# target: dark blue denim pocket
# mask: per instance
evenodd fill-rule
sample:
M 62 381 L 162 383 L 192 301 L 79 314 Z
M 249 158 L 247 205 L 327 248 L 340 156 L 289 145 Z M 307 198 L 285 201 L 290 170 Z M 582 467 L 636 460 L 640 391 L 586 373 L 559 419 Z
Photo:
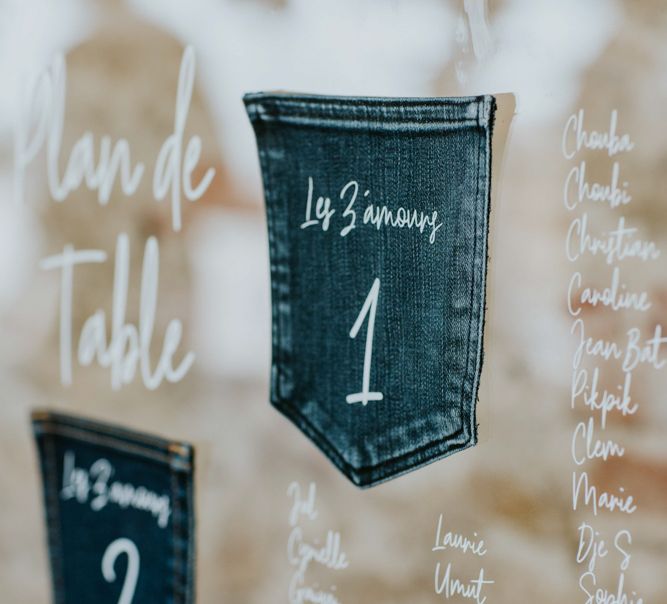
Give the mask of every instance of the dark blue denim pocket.
M 495 105 L 494 97 L 419 99 L 350 98 L 257 93 L 244 98 L 256 134 L 265 192 L 271 265 L 273 357 L 271 387 L 271 403 L 289 418 L 357 485 L 370 486 L 476 444 L 475 406 L 481 370 L 491 166 L 491 139 Z
M 194 453 L 191 445 L 166 440 L 71 416 L 40 411 L 33 413 L 32 422 L 41 464 L 55 604 L 191 604 L 194 600 L 194 528 L 193 473 Z

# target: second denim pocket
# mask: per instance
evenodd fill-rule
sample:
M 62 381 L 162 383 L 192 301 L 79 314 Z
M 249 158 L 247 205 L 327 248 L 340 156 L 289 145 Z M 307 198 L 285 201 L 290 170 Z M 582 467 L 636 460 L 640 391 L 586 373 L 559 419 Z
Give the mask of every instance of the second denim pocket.
M 145 604 L 192 604 L 194 600 L 194 510 L 193 481 L 194 451 L 190 444 L 172 441 L 69 415 L 41 411 L 33 414 L 32 422 L 41 465 L 55 604 L 138 602 Z

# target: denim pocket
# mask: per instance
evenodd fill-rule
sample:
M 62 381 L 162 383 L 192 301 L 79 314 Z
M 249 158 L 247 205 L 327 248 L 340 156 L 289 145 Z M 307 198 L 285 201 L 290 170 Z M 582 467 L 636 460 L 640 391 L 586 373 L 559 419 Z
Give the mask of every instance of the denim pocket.
M 293 421 L 355 485 L 370 486 L 476 444 L 475 404 L 481 370 L 491 166 L 491 139 L 495 106 L 494 97 L 418 99 L 356 98 L 257 93 L 245 95 L 244 101 L 257 138 L 267 209 L 272 295 L 272 344 L 271 404 Z
M 33 413 L 32 422 L 41 466 L 55 604 L 78 604 L 92 602 L 99 604 L 191 604 L 194 600 L 194 565 L 193 448 L 187 444 L 174 442 L 67 415 L 41 411 Z

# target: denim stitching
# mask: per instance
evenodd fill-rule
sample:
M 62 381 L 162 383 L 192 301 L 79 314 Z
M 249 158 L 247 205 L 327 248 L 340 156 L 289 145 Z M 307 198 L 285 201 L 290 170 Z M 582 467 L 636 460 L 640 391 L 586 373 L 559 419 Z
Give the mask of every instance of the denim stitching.
M 113 448 L 123 452 L 141 456 L 153 461 L 169 465 L 171 459 L 166 455 L 157 453 L 151 450 L 145 449 L 138 445 L 136 446 L 130 444 L 113 436 L 106 437 L 102 435 L 95 434 L 91 434 L 79 429 L 51 425 L 42 427 L 44 433 L 83 441 L 94 445 Z
M 482 350 L 484 323 L 483 310 L 478 332 L 473 337 L 472 330 L 474 319 L 485 306 L 486 282 L 488 221 L 490 188 L 490 172 L 491 152 L 489 143 L 492 132 L 495 99 L 486 97 L 460 98 L 459 105 L 474 102 L 478 102 L 476 119 L 463 121 L 465 127 L 475 126 L 483 129 L 484 136 L 477 146 L 474 241 L 473 245 L 471 279 L 471 309 L 468 315 L 468 345 L 466 350 L 465 375 L 462 381 L 459 407 L 462 413 L 462 427 L 453 433 L 369 466 L 352 466 L 331 442 L 293 402 L 285 397 L 280 388 L 272 390 L 271 403 L 282 413 L 291 419 L 303 433 L 312 439 L 332 462 L 358 485 L 366 476 L 370 476 L 371 483 L 359 486 L 369 486 L 408 471 L 414 466 L 420 466 L 474 445 L 477 439 L 476 404 L 482 361 Z M 265 144 L 258 144 L 262 174 L 266 183 L 265 192 L 267 211 L 273 216 L 271 221 L 275 226 L 276 200 L 277 190 L 272 184 L 272 172 L 268 165 L 266 154 L 276 133 L 271 129 L 265 129 L 262 134 L 266 137 Z M 246 102 L 251 120 L 264 122 L 275 119 L 257 108 L 264 100 L 282 110 L 290 103 L 299 108 L 311 109 L 311 103 L 268 97 L 248 95 Z M 330 107 L 348 112 L 368 108 L 333 102 Z M 476 300 L 475 289 L 477 281 L 476 268 L 478 264 L 482 270 L 480 300 Z M 273 357 L 277 373 L 284 371 L 282 353 Z M 276 337 L 279 350 L 284 350 L 284 343 L 278 319 Z M 465 390 L 470 390 L 472 402 L 470 412 L 465 411 Z M 447 448 L 446 453 L 433 453 L 430 458 L 423 458 L 420 454 L 429 450 L 436 451 L 442 447 Z M 487 176 L 482 184 L 482 153 L 487 167 Z M 312 103 L 315 109 L 326 113 L 327 104 Z M 467 432 L 466 442 L 453 444 L 463 431 Z M 270 229 L 269 238 L 280 237 L 276 228 Z M 273 315 L 280 315 L 280 310 L 272 300 Z M 382 109 L 386 108 L 387 99 L 382 99 L 377 103 Z M 284 273 L 291 274 L 291 268 L 288 261 Z M 478 247 L 480 232 L 485 241 Z M 369 123 L 368 117 L 353 115 L 359 118 Z M 476 350 L 474 357 L 471 353 L 473 343 Z M 398 99 L 394 103 L 398 105 L 406 101 Z M 311 120 L 305 125 L 311 125 L 318 120 Z M 417 103 L 411 108 L 420 108 Z M 275 121 L 284 121 L 281 116 Z M 460 118 L 449 118 L 461 122 Z M 272 254 L 272 264 L 276 264 Z M 273 271 L 273 279 L 278 271 Z M 478 257 L 481 250 L 483 257 Z
M 95 422 L 48 412 L 35 412 L 33 416 L 33 428 L 37 441 L 44 478 L 43 482 L 47 512 L 47 530 L 56 604 L 66 603 L 64 588 L 64 575 L 62 567 L 62 541 L 60 537 L 60 504 L 58 494 L 55 447 L 56 436 L 76 439 L 89 444 L 110 448 L 122 453 L 132 453 L 167 467 L 170 473 L 171 495 L 174 507 L 172 518 L 173 591 L 173 604 L 189 604 L 194 599 L 194 514 L 192 484 L 193 450 L 190 446 L 164 440 L 141 433 L 127 431 Z M 129 438 L 167 450 L 163 453 L 127 442 Z M 189 523 L 183 521 L 183 515 L 191 517 Z

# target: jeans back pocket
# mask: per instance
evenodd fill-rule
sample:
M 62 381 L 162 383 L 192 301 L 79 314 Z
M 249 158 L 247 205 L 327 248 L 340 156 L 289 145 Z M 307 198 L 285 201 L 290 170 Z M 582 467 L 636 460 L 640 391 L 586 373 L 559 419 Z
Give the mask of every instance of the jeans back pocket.
M 266 202 L 271 268 L 273 354 L 271 388 L 271 403 L 291 420 L 357 485 L 370 486 L 476 444 L 475 404 L 481 371 L 491 167 L 491 139 L 496 99 L 490 96 L 424 99 L 357 98 L 255 93 L 243 98 L 257 138 Z
M 55 604 L 80 604 L 84 602 L 103 604 L 191 604 L 194 600 L 194 561 L 193 448 L 185 443 L 175 442 L 68 415 L 40 411 L 33 413 L 32 422 L 41 466 Z

